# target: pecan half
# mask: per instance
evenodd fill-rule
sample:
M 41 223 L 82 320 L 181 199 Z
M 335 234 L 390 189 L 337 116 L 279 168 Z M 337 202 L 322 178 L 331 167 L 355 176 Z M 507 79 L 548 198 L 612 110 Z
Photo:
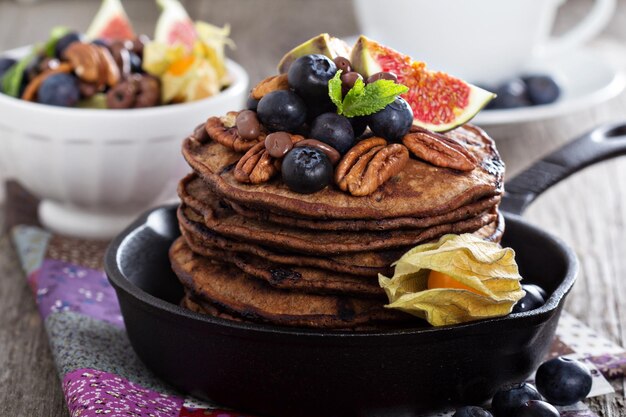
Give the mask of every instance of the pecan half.
M 120 79 L 120 72 L 115 62 L 108 49 L 97 45 L 79 42 L 74 42 L 64 51 L 64 57 L 68 60 L 79 79 L 89 83 L 95 83 L 103 88 L 106 85 L 111 86 L 115 85 Z
M 289 88 L 287 77 L 287 74 L 283 74 L 279 75 L 271 76 L 266 78 L 260 82 L 252 89 L 251 94 L 252 97 L 257 100 L 261 99 L 263 96 L 273 91 L 280 90 L 288 90 Z
M 383 184 L 401 171 L 409 160 L 409 153 L 405 146 L 398 144 L 388 144 L 383 138 L 373 137 L 363 140 L 350 149 L 336 167 L 335 176 L 335 181 L 339 188 L 355 196 L 365 196 L 373 193 Z
M 240 136 L 236 127 L 236 121 L 237 112 L 229 112 L 225 117 L 210 117 L 207 121 L 205 127 L 206 130 L 211 139 L 237 152 L 246 152 L 260 142 L 264 142 L 266 134 L 262 132 L 256 140 L 245 140 Z
M 233 172 L 234 177 L 238 182 L 257 184 L 269 181 L 276 173 L 280 172 L 282 164 L 283 158 L 275 158 L 271 156 L 266 146 L 265 140 L 256 144 L 243 155 L 237 164 Z M 305 139 L 300 135 L 289 134 L 293 145 Z
M 270 156 L 265 146 L 265 142 L 259 142 L 247 151 L 238 162 L 233 172 L 234 177 L 238 182 L 257 184 L 268 181 L 279 171 L 275 163 L 275 159 Z
M 410 132 L 403 137 L 402 142 L 415 156 L 435 166 L 455 169 L 462 171 L 472 171 L 476 166 L 477 162 L 475 157 L 460 143 L 442 134 L 413 126 Z

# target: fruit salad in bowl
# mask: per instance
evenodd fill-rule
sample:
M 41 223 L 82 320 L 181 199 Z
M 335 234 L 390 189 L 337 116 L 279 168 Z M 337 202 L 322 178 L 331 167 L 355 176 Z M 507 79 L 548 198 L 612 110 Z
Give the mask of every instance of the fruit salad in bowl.
M 3 116 L 0 126 L 0 152 L 3 156 L 0 171 L 14 178 L 43 200 L 40 209 L 41 221 L 53 230 L 79 236 L 112 237 L 142 210 L 173 197 L 174 181 L 184 170 L 184 163 L 177 150 L 191 125 L 205 121 L 208 115 L 221 113 L 244 102 L 248 87 L 248 75 L 242 67 L 225 57 L 229 29 L 192 21 L 182 6 L 175 0 L 158 0 L 162 10 L 153 39 L 135 33 L 119 0 L 105 0 L 85 34 L 63 28 L 54 28 L 48 41 L 41 44 L 0 53 L 0 112 Z

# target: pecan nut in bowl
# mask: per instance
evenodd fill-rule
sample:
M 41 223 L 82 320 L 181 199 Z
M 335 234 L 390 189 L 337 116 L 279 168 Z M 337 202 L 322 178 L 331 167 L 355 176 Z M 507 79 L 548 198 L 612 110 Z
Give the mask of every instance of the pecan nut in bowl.
M 409 160 L 409 153 L 406 147 L 400 144 L 387 144 L 386 140 L 378 137 L 373 137 L 362 141 L 349 150 L 337 166 L 335 173 L 335 181 L 339 188 L 355 196 L 366 196 L 374 192 L 389 179 L 399 173 Z
M 239 112 L 229 112 L 225 117 L 210 117 L 207 121 L 205 127 L 206 130 L 211 139 L 237 152 L 246 152 L 260 142 L 263 143 L 266 135 L 262 132 L 256 140 L 246 140 L 241 137 L 236 126 L 236 117 Z
M 462 144 L 442 134 L 429 131 L 428 130 L 413 126 L 410 132 L 403 137 L 402 142 L 415 156 L 435 166 L 455 169 L 462 171 L 472 171 L 476 166 L 476 159 Z

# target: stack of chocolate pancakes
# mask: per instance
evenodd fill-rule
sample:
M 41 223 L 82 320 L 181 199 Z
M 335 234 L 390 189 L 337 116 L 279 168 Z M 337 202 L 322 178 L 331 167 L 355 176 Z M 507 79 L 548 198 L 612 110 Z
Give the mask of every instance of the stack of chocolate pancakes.
M 474 233 L 488 240 L 499 241 L 503 230 L 503 220 L 497 209 L 503 190 L 504 166 L 491 139 L 480 129 L 467 124 L 446 134 L 465 146 L 478 162 L 472 171 L 460 171 L 435 166 L 412 157 L 401 172 L 389 180 L 368 196 L 356 197 L 331 186 L 312 194 L 301 194 L 290 191 L 279 176 L 262 184 L 239 183 L 233 176 L 234 167 L 243 154 L 219 143 L 203 133 L 190 136 L 184 142 L 183 153 L 193 172 L 180 181 L 178 192 L 182 202 L 178 214 L 182 236 L 173 245 L 169 253 L 172 265 L 187 294 L 180 304 L 192 310 L 226 318 L 289 326 L 337 329 L 377 329 L 403 325 L 408 321 L 415 324 L 414 318 L 401 312 L 384 308 L 386 296 L 378 284 L 378 274 L 393 275 L 392 263 L 414 246 L 450 233 Z

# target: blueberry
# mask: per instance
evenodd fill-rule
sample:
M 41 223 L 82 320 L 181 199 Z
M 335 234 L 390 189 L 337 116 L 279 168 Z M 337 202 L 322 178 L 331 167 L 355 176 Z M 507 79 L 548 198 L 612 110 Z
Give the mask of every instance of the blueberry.
M 0 57 L 0 80 L 6 72 L 17 62 L 15 59 L 4 57 Z
M 556 408 L 552 405 L 546 402 L 538 400 L 530 400 L 513 411 L 511 417 L 558 417 L 561 415 Z
M 331 182 L 333 175 L 333 167 L 328 157 L 321 151 L 315 148 L 309 147 L 295 147 L 284 157 L 281 168 L 283 180 L 292 191 L 308 194 L 321 190 Z
M 258 118 L 265 127 L 273 131 L 293 131 L 300 127 L 306 121 L 307 111 L 304 101 L 298 95 L 291 91 L 285 90 L 277 90 L 267 94 L 258 102 L 257 112 Z
M 45 79 L 39 88 L 37 95 L 38 102 L 45 104 L 57 106 L 72 107 L 76 105 L 80 96 L 78 81 L 74 76 L 63 73 L 57 73 L 59 74 L 54 74 Z
M 246 101 L 246 109 L 254 111 L 257 111 L 257 105 L 258 107 L 259 100 L 255 99 L 250 95 L 249 95 Z
M 98 46 L 104 47 L 108 49 L 110 48 L 110 42 L 105 39 L 96 39 L 91 42 L 91 43 Z
M 142 66 L 142 58 L 137 54 L 133 52 L 129 52 L 130 68 L 132 73 L 142 73 L 144 72 Z
M 394 102 L 388 105 L 382 110 L 369 116 L 368 119 L 368 124 L 373 133 L 377 136 L 380 136 L 390 141 L 400 141 L 405 134 L 408 133 L 413 121 L 413 113 L 409 104 L 403 99 L 398 96 Z
M 456 409 L 456 410 L 452 417 L 493 417 L 491 413 L 484 409 L 480 407 L 474 406 L 466 406 Z
M 493 108 L 504 109 L 508 109 L 529 106 L 532 104 L 528 96 L 527 86 L 522 79 L 515 78 L 498 87 L 496 90 L 497 97 L 493 101 Z
M 82 35 L 76 32 L 70 32 L 58 39 L 55 48 L 55 57 L 62 59 L 64 52 L 68 46 L 75 42 L 82 41 Z
M 319 54 L 312 54 L 303 56 L 294 61 L 290 67 L 288 73 L 288 82 L 290 87 L 308 103 L 312 104 L 320 102 L 326 102 L 330 100 L 328 93 L 328 81 L 333 78 L 337 70 L 335 63 L 326 56 Z
M 319 140 L 335 148 L 339 153 L 344 154 L 354 145 L 355 137 L 351 123 L 346 117 L 333 113 L 324 113 L 316 118 L 313 122 L 311 126 L 310 136 L 315 139 Z
M 536 388 L 530 384 L 524 382 L 522 383 L 510 384 L 500 389 L 494 396 L 492 402 L 492 406 L 495 416 L 500 417 L 510 417 L 513 410 L 519 407 L 530 400 L 541 400 L 542 398 Z
M 512 311 L 514 313 L 523 312 L 533 310 L 540 307 L 544 304 L 547 295 L 544 289 L 534 284 L 526 284 L 522 285 L 522 290 L 526 291 L 526 295 L 516 303 Z
M 583 399 L 589 394 L 592 384 L 592 377 L 588 368 L 578 361 L 562 357 L 558 357 L 545 362 L 538 369 L 536 375 L 536 384 L 539 391 L 550 403 L 557 405 L 571 405 Z
M 367 123 L 368 121 L 366 116 L 359 116 L 351 118 L 348 119 L 350 122 L 352 126 L 354 132 L 355 138 L 357 138 L 361 136 L 364 132 L 367 127 Z
M 528 93 L 529 100 L 535 105 L 540 105 L 549 104 L 555 102 L 560 95 L 560 88 L 552 77 L 544 75 L 531 75 L 523 78 L 523 80 L 526 84 Z

